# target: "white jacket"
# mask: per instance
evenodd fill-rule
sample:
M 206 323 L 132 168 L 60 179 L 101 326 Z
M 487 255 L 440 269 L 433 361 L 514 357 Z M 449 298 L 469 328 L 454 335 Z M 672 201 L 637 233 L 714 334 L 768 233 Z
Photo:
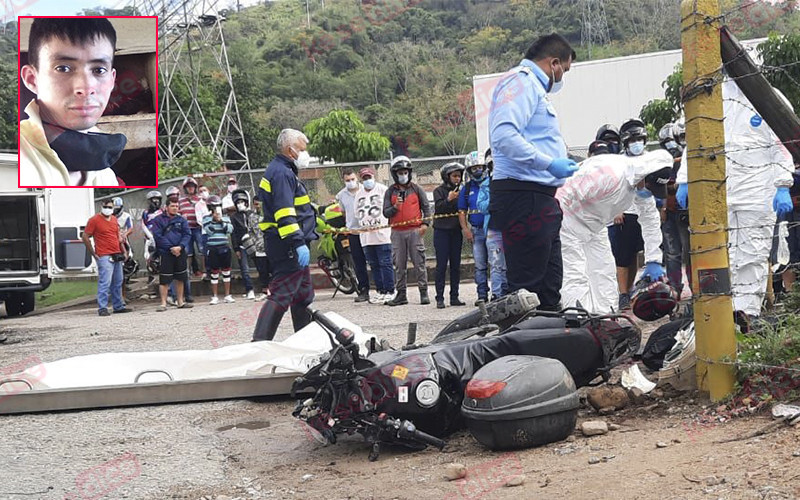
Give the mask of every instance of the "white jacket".
M 756 111 L 754 107 L 739 88 L 735 81 L 726 78 L 722 85 L 726 162 L 727 188 L 727 202 L 729 209 L 737 210 L 772 211 L 772 203 L 777 187 L 791 187 L 793 183 L 792 173 L 794 169 L 792 157 L 769 126 Z M 687 155 L 685 150 L 677 177 L 677 183 L 688 183 Z M 776 90 L 780 97 L 789 102 L 780 92 Z
M 37 102 L 33 99 L 24 110 L 30 119 L 20 121 L 20 173 L 19 178 L 20 186 L 26 187 L 51 186 L 75 186 L 81 176 L 75 172 L 69 172 L 54 150 L 50 148 L 44 132 Z M 86 178 L 84 186 L 104 186 L 115 187 L 119 185 L 115 172 L 110 168 L 96 171 L 86 171 Z M 100 131 L 93 127 L 92 131 Z
M 665 167 L 671 167 L 673 163 L 671 155 L 666 150 L 658 150 L 635 157 L 607 154 L 595 156 L 581 162 L 578 172 L 567 180 L 565 184 L 558 190 L 556 196 L 560 203 L 563 214 L 562 231 L 569 231 L 584 241 L 588 235 L 604 231 L 606 226 L 612 223 L 615 217 L 633 206 L 639 218 L 645 246 L 645 262 L 662 262 L 662 253 L 660 247 L 662 240 L 660 216 L 653 197 L 641 198 L 635 195 L 635 186 L 648 175 Z

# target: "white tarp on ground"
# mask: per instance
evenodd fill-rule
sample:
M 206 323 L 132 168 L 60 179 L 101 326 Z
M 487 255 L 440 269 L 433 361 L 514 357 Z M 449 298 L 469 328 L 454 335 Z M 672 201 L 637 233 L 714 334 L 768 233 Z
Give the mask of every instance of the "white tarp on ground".
M 7 376 L 2 379 L 25 379 L 36 389 L 54 389 L 133 384 L 139 374 L 146 371 L 165 371 L 176 381 L 238 377 L 276 373 L 304 373 L 319 361 L 320 355 L 332 349 L 329 337 L 319 325 L 314 322 L 282 342 L 252 342 L 205 350 L 117 353 L 108 353 L 73 357 L 33 366 L 23 372 Z M 366 345 L 374 335 L 364 334 L 360 328 L 335 313 L 329 312 L 327 316 L 337 324 L 353 331 L 362 354 L 367 355 Z M 148 373 L 139 377 L 139 383 L 170 381 L 165 373 Z M 24 383 L 7 383 L 3 390 L 22 391 L 28 389 Z

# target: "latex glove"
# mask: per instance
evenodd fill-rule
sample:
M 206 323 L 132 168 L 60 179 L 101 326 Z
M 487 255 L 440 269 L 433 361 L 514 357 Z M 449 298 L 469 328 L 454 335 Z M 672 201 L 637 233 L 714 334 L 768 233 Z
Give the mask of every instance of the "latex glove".
M 566 158 L 558 158 L 553 160 L 547 169 L 547 171 L 555 177 L 559 179 L 571 177 L 578 169 L 577 165 L 573 160 Z
M 310 260 L 310 251 L 307 245 L 301 245 L 296 248 L 296 251 L 299 265 L 302 267 L 308 267 Z
M 792 198 L 791 197 L 789 187 L 779 187 L 773 200 L 773 208 L 779 218 L 784 216 L 792 212 L 793 208 Z
M 678 184 L 676 195 L 676 199 L 681 209 L 687 209 L 688 205 L 688 184 L 682 183 L 684 184 Z
M 642 277 L 644 278 L 648 278 L 652 281 L 657 281 L 665 275 L 665 271 L 664 267 L 660 264 L 656 262 L 649 262 L 645 264 L 644 271 Z

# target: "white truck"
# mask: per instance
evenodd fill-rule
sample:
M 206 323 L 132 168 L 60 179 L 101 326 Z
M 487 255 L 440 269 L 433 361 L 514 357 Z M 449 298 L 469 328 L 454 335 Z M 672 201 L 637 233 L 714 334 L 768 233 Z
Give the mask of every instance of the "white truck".
M 81 277 L 97 276 L 96 266 L 80 240 L 84 225 L 94 213 L 94 190 L 90 188 L 71 188 L 31 189 L 18 187 L 18 155 L 14 153 L 0 153 L 0 301 L 4 303 L 7 316 L 16 316 L 26 314 L 34 309 L 35 293 L 46 289 L 54 278 Z

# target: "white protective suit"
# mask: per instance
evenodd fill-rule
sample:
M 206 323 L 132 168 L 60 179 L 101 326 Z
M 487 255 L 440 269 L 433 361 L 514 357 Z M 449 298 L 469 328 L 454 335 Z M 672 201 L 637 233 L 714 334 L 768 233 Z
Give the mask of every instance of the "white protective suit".
M 790 154 L 733 80 L 726 79 L 722 85 L 726 162 L 729 239 L 729 256 L 734 310 L 742 311 L 751 316 L 759 316 L 769 277 L 768 260 L 772 244 L 773 230 L 776 219 L 772 204 L 778 187 L 791 187 L 793 183 L 793 162 Z M 685 152 L 677 178 L 677 184 L 688 183 L 688 171 Z M 776 90 L 781 97 L 789 104 L 785 97 Z
M 614 217 L 634 205 L 642 229 L 647 262 L 662 262 L 660 216 L 653 197 L 643 198 L 636 195 L 635 186 L 648 175 L 673 164 L 672 156 L 666 150 L 658 150 L 636 157 L 608 154 L 595 156 L 582 162 L 578 171 L 556 192 L 563 214 L 561 233 L 563 269 L 562 301 L 565 307 L 574 306 L 579 301 L 586 310 L 598 313 L 609 313 L 617 306 L 618 294 L 615 264 L 606 229 Z

